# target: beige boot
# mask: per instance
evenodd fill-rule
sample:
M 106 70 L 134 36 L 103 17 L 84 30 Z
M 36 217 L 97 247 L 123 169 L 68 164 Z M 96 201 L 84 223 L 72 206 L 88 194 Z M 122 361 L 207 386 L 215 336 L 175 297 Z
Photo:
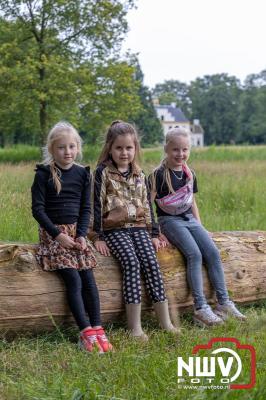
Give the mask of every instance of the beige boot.
M 166 300 L 162 302 L 158 302 L 153 304 L 155 312 L 156 315 L 159 321 L 160 327 L 165 330 L 173 333 L 178 334 L 180 333 L 180 329 L 176 328 L 172 323 L 170 318 L 168 304 L 168 300 Z
M 138 338 L 144 341 L 148 341 L 148 337 L 143 331 L 141 325 L 141 304 L 126 304 L 126 308 L 127 320 L 128 328 L 132 337 Z

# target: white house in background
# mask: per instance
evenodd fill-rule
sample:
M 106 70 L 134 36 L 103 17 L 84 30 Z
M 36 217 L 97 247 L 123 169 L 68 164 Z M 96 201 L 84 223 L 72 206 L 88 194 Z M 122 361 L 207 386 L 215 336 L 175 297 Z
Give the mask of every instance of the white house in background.
M 160 120 L 163 130 L 165 136 L 168 130 L 177 126 L 187 129 L 191 132 L 192 146 L 199 147 L 204 146 L 204 133 L 203 129 L 200 124 L 200 121 L 197 119 L 195 119 L 192 124 L 186 117 L 180 108 L 177 108 L 175 103 L 171 103 L 170 105 L 159 105 L 155 99 L 154 104 L 157 116 Z

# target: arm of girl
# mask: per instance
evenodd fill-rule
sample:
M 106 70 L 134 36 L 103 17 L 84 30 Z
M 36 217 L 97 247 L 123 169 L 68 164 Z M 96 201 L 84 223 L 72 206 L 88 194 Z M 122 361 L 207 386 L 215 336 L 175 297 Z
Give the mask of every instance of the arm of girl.
M 40 226 L 45 229 L 48 234 L 54 238 L 60 235 L 60 230 L 51 220 L 47 215 L 45 206 L 46 204 L 46 187 L 50 174 L 50 170 L 48 167 L 41 165 L 37 165 L 36 169 L 36 173 L 34 179 L 31 189 L 32 197 L 32 214 Z
M 152 190 L 150 191 L 151 203 L 155 202 L 154 201 L 156 196 L 156 191 Z
M 198 208 L 197 206 L 195 197 L 193 198 L 192 211 L 193 215 L 198 222 L 201 223 L 201 221 Z
M 159 228 L 158 224 L 155 220 L 154 214 L 152 206 L 151 195 L 151 191 L 149 185 L 148 179 L 146 178 L 144 174 L 143 173 L 144 181 L 144 185 L 142 195 L 142 202 L 144 209 L 146 224 L 148 228 L 153 239 L 154 238 L 158 238 L 159 234 Z
M 157 193 L 154 186 L 155 186 L 155 180 L 152 174 L 151 174 L 148 179 L 148 183 L 150 192 L 150 196 L 151 204 L 155 201 L 156 195 Z M 159 228 L 159 235 L 158 237 L 159 243 L 159 248 L 163 248 L 168 246 L 170 244 L 168 240 L 165 235 L 162 234 Z M 158 244 L 157 244 L 153 242 L 153 245 L 156 251 L 157 251 L 158 245 Z
M 93 183 L 93 213 L 92 240 L 95 246 L 95 242 L 104 242 L 103 223 L 103 214 L 104 204 L 106 197 L 106 180 L 104 176 L 103 178 L 104 172 L 104 166 L 98 166 L 94 172 Z M 101 252 L 98 248 L 96 249 Z M 101 248 L 104 246 L 100 246 Z
M 85 238 L 88 232 L 90 216 L 91 212 L 90 195 L 91 197 L 91 176 L 90 169 L 88 166 L 84 168 L 84 181 L 81 196 L 79 213 L 79 217 L 77 223 L 77 227 L 76 238 L 81 238 L 82 236 L 85 240 Z M 79 244 L 84 243 L 82 240 L 78 240 Z

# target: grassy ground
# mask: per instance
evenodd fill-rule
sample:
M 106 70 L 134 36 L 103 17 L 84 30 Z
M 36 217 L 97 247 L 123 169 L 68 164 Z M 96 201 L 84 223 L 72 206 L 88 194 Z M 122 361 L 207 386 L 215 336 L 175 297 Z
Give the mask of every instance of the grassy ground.
M 231 161 L 266 160 L 266 146 L 217 146 L 213 145 L 208 147 L 198 148 L 193 149 L 191 157 L 192 160 L 201 160 L 219 162 Z M 0 163 L 5 163 L 9 162 L 13 164 L 21 162 L 40 161 L 42 152 L 40 148 L 27 145 L 13 145 L 12 147 L 0 148 Z M 91 163 L 97 160 L 101 147 L 100 145 L 85 145 L 83 147 L 83 160 L 87 163 Z M 149 161 L 155 164 L 161 161 L 162 155 L 162 146 L 154 148 L 153 147 L 145 148 L 142 153 L 144 157 L 145 161 Z
M 263 188 L 263 180 L 266 175 L 266 161 L 233 161 L 219 162 L 195 160 L 190 163 L 196 172 L 198 180 L 199 192 L 196 196 L 203 223 L 209 231 L 232 230 L 266 230 L 266 213 L 265 209 L 266 199 L 266 192 Z M 30 188 L 34 174 L 34 163 L 7 164 L 7 162 L 0 165 L 0 240 L 7 241 L 14 241 L 37 242 L 37 225 L 31 217 L 31 199 Z M 144 168 L 147 173 L 151 172 L 155 164 L 149 160 L 144 162 Z
M 72 329 L 67 331 L 59 329 L 53 333 L 31 338 L 22 337 L 10 342 L 3 340 L 0 344 L 0 400 L 52 400 L 65 399 L 69 400 L 114 399 L 134 400 L 203 399 L 252 399 L 264 400 L 266 396 L 265 362 L 266 324 L 266 303 L 242 308 L 248 316 L 248 323 L 230 321 L 223 326 L 208 330 L 201 329 L 193 326 L 189 315 L 182 318 L 182 334 L 177 341 L 173 336 L 158 331 L 155 322 L 151 317 L 145 320 L 145 325 L 151 340 L 144 344 L 138 344 L 128 338 L 122 326 L 109 326 L 109 334 L 116 349 L 116 353 L 103 356 L 85 354 L 77 350 L 76 341 L 77 331 Z M 196 152 L 191 161 L 191 165 L 196 171 L 199 183 L 198 202 L 203 222 L 208 230 L 266 230 L 265 206 L 266 202 L 266 192 L 263 185 L 266 174 L 266 161 L 265 147 L 260 148 L 222 149 L 223 157 L 221 161 L 216 149 L 205 149 L 200 152 Z M 257 357 L 257 383 L 254 389 L 246 390 L 198 390 L 178 388 L 176 372 L 177 356 L 190 357 L 194 345 L 205 344 L 213 337 L 235 337 L 241 342 L 255 346 Z M 37 242 L 37 224 L 31 219 L 30 200 L 30 187 L 33 177 L 34 162 L 24 164 L 0 164 L 0 240 Z M 146 149 L 143 167 L 148 174 L 161 159 L 160 149 Z M 249 370 L 249 359 L 245 363 L 245 371 Z M 239 152 L 239 157 L 233 156 L 230 151 Z
M 138 400 L 201 399 L 235 399 L 264 400 L 266 395 L 265 386 L 265 340 L 266 312 L 261 308 L 251 308 L 245 311 L 249 318 L 248 323 L 240 323 L 231 320 L 224 326 L 206 330 L 194 327 L 188 317 L 182 321 L 182 333 L 178 341 L 170 334 L 163 333 L 156 329 L 153 320 L 146 321 L 145 327 L 150 337 L 149 343 L 137 343 L 129 339 L 121 328 L 111 329 L 110 337 L 116 349 L 115 353 L 102 356 L 95 354 L 88 355 L 77 350 L 76 343 L 76 332 L 72 331 L 43 335 L 36 338 L 22 338 L 9 343 L 1 342 L 0 347 L 1 354 L 0 391 L 0 398 L 11 400 L 46 400 L 109 399 Z M 177 381 L 177 356 L 183 356 L 186 361 L 191 354 L 193 346 L 197 344 L 206 344 L 212 337 L 229 337 L 236 337 L 241 343 L 254 345 L 257 353 L 257 383 L 254 389 L 246 390 L 205 390 L 179 389 Z M 245 379 L 248 379 L 249 359 L 244 364 L 245 372 Z

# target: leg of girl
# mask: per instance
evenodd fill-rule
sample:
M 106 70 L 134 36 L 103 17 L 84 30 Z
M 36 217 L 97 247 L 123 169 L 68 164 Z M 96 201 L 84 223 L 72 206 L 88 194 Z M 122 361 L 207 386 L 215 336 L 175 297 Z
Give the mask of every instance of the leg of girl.
M 82 295 L 83 303 L 88 314 L 92 327 L 97 328 L 101 326 L 100 309 L 100 303 L 98 290 L 92 269 L 83 270 L 79 271 L 80 276 L 82 284 L 82 289 L 81 293 Z
M 128 328 L 133 337 L 138 337 L 144 340 L 148 339 L 147 335 L 143 332 L 141 325 L 141 287 L 140 268 L 140 264 L 135 252 L 134 245 L 127 229 L 118 230 L 109 232 L 105 234 L 105 240 L 112 253 L 119 261 L 122 269 L 123 277 L 123 292 L 126 309 Z
M 189 226 L 189 230 L 196 242 L 200 250 L 206 264 L 208 270 L 208 274 L 211 282 L 215 290 L 218 302 L 218 304 L 214 312 L 219 316 L 224 319 L 230 316 L 243 320 L 247 318 L 244 315 L 240 313 L 233 302 L 229 300 L 228 292 L 226 286 L 223 267 L 219 252 L 213 241 L 210 237 L 207 231 L 194 217 L 190 217 Z
M 146 287 L 151 298 L 154 304 L 154 309 L 162 329 L 175 333 L 180 331 L 174 327 L 170 319 L 168 304 L 168 301 L 166 300 L 164 287 L 162 277 L 153 246 L 149 235 L 146 229 L 132 231 L 132 238 L 138 259 L 139 259 L 141 266 L 141 270 L 143 273 Z
M 197 243 L 189 230 L 189 221 L 184 220 L 182 217 L 170 216 L 163 217 L 159 217 L 159 221 L 162 231 L 173 245 L 181 251 L 187 260 L 187 277 L 189 285 L 191 289 L 194 302 L 194 321 L 203 325 L 213 325 L 222 323 L 222 319 L 215 315 L 207 303 L 203 290 L 202 267 L 202 255 Z
M 86 312 L 82 296 L 82 282 L 79 273 L 76 269 L 68 268 L 63 269 L 59 269 L 58 272 L 63 279 L 66 286 L 66 291 L 68 303 L 69 307 L 80 330 L 80 347 L 90 352 L 92 352 L 94 348 L 100 353 L 104 353 L 97 339 L 96 332 L 92 327 L 90 320 Z
M 92 269 L 83 270 L 78 271 L 82 282 L 82 296 L 84 305 L 89 317 L 92 327 L 96 332 L 97 339 L 102 348 L 104 352 L 112 351 L 113 348 L 111 344 L 108 340 L 103 328 L 101 324 L 100 311 L 100 302 L 98 289 L 95 281 L 94 274 Z

